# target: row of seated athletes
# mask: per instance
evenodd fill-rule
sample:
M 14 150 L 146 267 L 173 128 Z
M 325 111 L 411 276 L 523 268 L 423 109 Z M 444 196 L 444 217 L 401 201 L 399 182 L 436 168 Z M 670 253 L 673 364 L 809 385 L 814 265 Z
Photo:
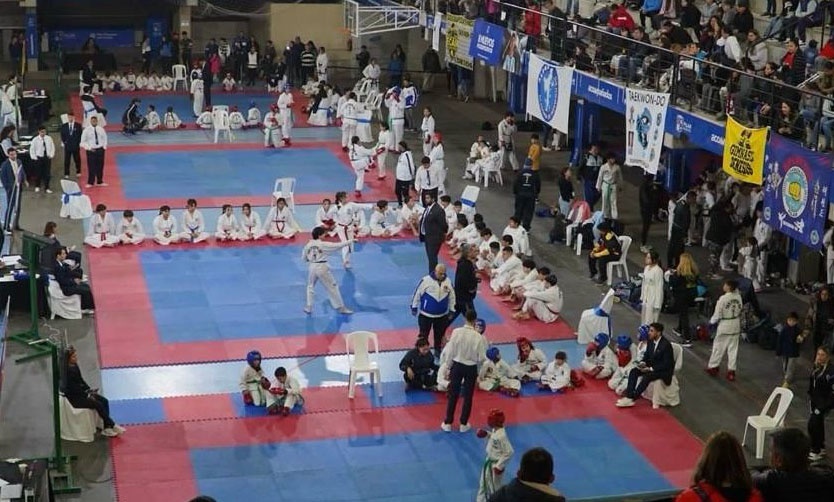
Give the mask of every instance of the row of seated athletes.
M 156 72 L 144 73 L 135 73 L 130 69 L 124 73 L 114 72 L 97 73 L 96 84 L 92 92 L 96 94 L 108 91 L 113 92 L 153 91 L 166 92 L 174 90 L 174 78 L 168 74 L 160 74 Z M 267 78 L 267 92 L 275 92 L 286 83 L 286 77 L 281 75 L 272 75 Z M 227 72 L 224 78 L 220 83 L 223 92 L 233 92 L 241 87 L 231 74 Z M 202 80 L 201 71 L 191 74 L 190 80 Z

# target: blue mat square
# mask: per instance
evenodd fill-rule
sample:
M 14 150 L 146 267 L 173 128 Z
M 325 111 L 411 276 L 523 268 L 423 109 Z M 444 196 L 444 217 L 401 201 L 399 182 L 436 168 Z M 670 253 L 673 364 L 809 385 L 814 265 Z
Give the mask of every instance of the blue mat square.
M 153 398 L 150 399 L 110 400 L 110 409 L 111 415 L 114 421 L 119 424 L 136 424 L 165 422 L 166 418 L 162 398 Z
M 418 390 L 405 390 L 405 382 L 382 382 L 383 397 L 379 397 L 378 392 L 374 387 L 363 385 L 359 387 L 360 391 L 366 394 L 373 407 L 395 407 L 410 406 L 434 404 L 438 402 L 439 393 L 435 392 Z
M 359 493 L 358 484 L 366 481 L 355 479 L 351 472 L 325 469 L 314 469 L 316 470 L 297 471 L 281 474 L 279 490 L 284 500 L 301 501 L 354 501 L 363 500 Z
M 141 95 L 141 110 L 144 114 L 148 105 L 154 105 L 160 116 L 170 105 L 184 123 L 193 123 L 195 119 L 193 115 L 193 105 L 187 94 L 161 94 L 159 95 Z M 245 116 L 251 101 L 254 101 L 263 117 L 269 109 L 269 105 L 275 102 L 277 95 L 260 94 L 222 93 L 219 84 L 212 87 L 212 105 L 219 105 L 236 106 Z M 131 98 L 133 97 L 132 93 L 109 93 L 101 97 L 103 106 L 120 114 L 127 108 Z
M 152 151 L 137 153 L 116 153 L 115 158 L 126 199 L 158 199 L 183 200 L 189 197 L 256 196 L 271 193 L 276 177 L 295 177 L 297 181 L 296 193 L 332 193 L 346 186 L 351 186 L 355 178 L 347 165 L 330 150 L 322 148 L 293 149 L 220 150 L 204 151 Z
M 218 501 L 250 500 L 275 501 L 279 502 L 292 500 L 281 497 L 279 489 L 283 481 L 270 475 L 248 475 L 240 479 L 243 485 L 230 484 L 228 478 L 222 477 L 199 479 L 197 485 L 201 493 L 209 494 Z M 241 494 L 245 494 L 245 498 L 241 498 Z
M 410 312 L 411 299 L 418 281 L 425 273 L 425 254 L 421 244 L 407 241 L 363 242 L 353 256 L 353 271 L 343 270 L 338 256 L 331 257 L 333 271 L 346 305 L 356 312 L 350 316 L 339 315 L 331 308 L 325 289 L 317 285 L 313 316 L 302 314 L 306 293 L 306 266 L 300 258 L 301 244 L 262 247 L 189 248 L 163 251 L 153 250 L 140 251 L 139 256 L 159 335 L 164 343 L 320 334 L 366 329 L 377 331 L 402 329 L 417 332 L 416 321 Z M 501 318 L 479 299 L 475 304 L 480 316 L 490 323 L 502 322 Z M 423 401 L 410 401 L 403 395 L 396 402 L 393 395 L 384 405 L 419 404 Z

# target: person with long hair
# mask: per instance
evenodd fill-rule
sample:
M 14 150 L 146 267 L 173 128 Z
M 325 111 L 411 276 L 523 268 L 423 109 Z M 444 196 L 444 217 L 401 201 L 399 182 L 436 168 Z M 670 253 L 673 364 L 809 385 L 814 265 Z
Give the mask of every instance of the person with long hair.
M 55 251 L 63 246 L 57 236 L 58 224 L 52 221 L 48 221 L 45 226 L 42 236 L 51 241 L 50 245 L 45 247 L 41 255 L 41 265 L 45 267 L 51 267 L 52 262 L 54 261 Z M 82 254 L 76 250 L 76 246 L 67 246 L 68 253 L 66 261 L 73 270 L 83 273 L 81 268 L 82 258 Z
M 697 295 L 697 289 L 699 277 L 698 267 L 690 253 L 684 252 L 679 256 L 677 268 L 666 271 L 666 279 L 670 284 L 673 295 L 675 308 L 678 314 L 678 325 L 674 332 L 677 335 L 681 337 L 685 344 L 690 344 L 692 340 L 689 317 L 689 307 Z
M 85 382 L 78 365 L 77 352 L 73 347 L 69 347 L 65 353 L 65 376 L 62 388 L 63 393 L 74 409 L 94 409 L 103 421 L 102 435 L 108 437 L 115 437 L 125 433 L 126 429 L 116 424 L 110 416 L 109 401 L 99 394 L 97 389 L 93 389 Z
M 812 334 L 813 345 L 815 350 L 825 343 L 827 337 L 831 334 L 834 329 L 834 295 L 832 295 L 832 290 L 831 285 L 825 285 L 813 295 L 810 306 L 806 314 L 804 326 L 805 331 Z
M 721 431 L 715 433 L 708 439 L 697 465 L 693 474 L 691 487 L 683 492 L 676 498 L 676 502 L 763 502 L 760 492 L 753 486 L 752 478 L 747 466 L 742 448 L 738 440 L 728 432 Z
M 825 418 L 834 406 L 834 367 L 831 363 L 830 349 L 821 345 L 816 350 L 813 369 L 810 377 L 809 394 L 811 410 L 807 427 L 811 442 L 811 451 L 808 458 L 813 461 L 822 460 L 825 456 Z
M 8 124 L 0 130 L 0 159 L 8 158 L 7 151 L 15 145 L 14 135 L 16 130 L 15 124 Z

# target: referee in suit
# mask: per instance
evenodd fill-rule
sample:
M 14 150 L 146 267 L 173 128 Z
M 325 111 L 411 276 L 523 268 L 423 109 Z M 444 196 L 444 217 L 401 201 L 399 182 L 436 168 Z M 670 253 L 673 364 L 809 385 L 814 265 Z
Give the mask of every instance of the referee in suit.
M 425 209 L 421 217 L 419 231 L 419 235 L 420 241 L 424 243 L 428 259 L 429 273 L 433 272 L 438 262 L 438 255 L 442 244 L 448 232 L 448 224 L 444 209 L 436 202 L 434 194 L 430 192 L 423 192 L 423 201 Z
M 63 124 L 60 131 L 61 138 L 61 142 L 64 152 L 64 178 L 68 178 L 70 173 L 70 162 L 73 161 L 75 165 L 75 173 L 77 177 L 81 173 L 80 152 L 80 145 L 82 130 L 81 125 L 75 121 L 74 113 L 70 110 L 67 114 L 67 123 Z

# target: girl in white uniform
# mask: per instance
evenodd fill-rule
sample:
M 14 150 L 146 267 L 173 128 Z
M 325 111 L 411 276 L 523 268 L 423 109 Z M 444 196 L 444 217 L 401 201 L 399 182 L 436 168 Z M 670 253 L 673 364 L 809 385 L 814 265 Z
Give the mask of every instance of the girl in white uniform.
M 186 209 L 182 212 L 183 230 L 180 235 L 181 242 L 189 242 L 194 244 L 202 242 L 208 239 L 209 235 L 205 230 L 205 223 L 202 214 L 197 208 L 197 201 L 194 199 L 188 199 Z
M 97 248 L 114 246 L 120 242 L 116 232 L 115 224 L 113 218 L 107 212 L 107 207 L 103 204 L 98 204 L 91 218 L 87 234 L 84 240 L 85 244 Z
M 192 79 L 190 87 L 190 91 L 192 98 L 194 116 L 199 118 L 204 108 L 204 81 L 200 78 L 198 79 Z
M 233 207 L 229 204 L 224 204 L 222 207 L 222 212 L 217 221 L 215 236 L 216 239 L 221 242 L 239 240 L 241 236 L 240 226 L 236 217 L 233 212 Z
M 243 203 L 240 221 L 241 229 L 239 240 L 257 240 L 265 236 L 266 232 L 262 227 L 261 219 L 258 213 L 254 211 L 249 203 Z
M 282 197 L 276 199 L 276 203 L 271 209 L 267 217 L 264 228 L 268 236 L 275 239 L 289 239 L 294 237 L 298 230 L 298 226 L 295 221 L 291 210 L 287 207 L 286 200 Z
M 158 130 L 161 126 L 161 122 L 160 117 L 158 113 L 155 109 L 155 105 L 149 105 L 147 113 L 145 117 L 146 119 L 146 124 L 145 128 L 149 131 L 154 131 Z
M 553 392 L 557 392 L 570 386 L 570 367 L 566 362 L 567 356 L 564 351 L 558 351 L 555 355 L 554 360 L 548 364 L 544 371 L 539 388 L 543 390 L 550 390 Z
M 317 210 L 315 217 L 315 226 L 324 228 L 328 233 L 328 235 L 332 236 L 336 235 L 335 225 L 336 227 L 336 209 L 331 204 L 330 198 L 324 198 L 321 205 Z
M 117 227 L 117 234 L 119 239 L 122 244 L 128 244 L 137 245 L 142 243 L 145 239 L 145 235 L 142 223 L 136 218 L 135 218 L 132 210 L 126 210 L 123 212 L 123 216 Z
M 273 104 L 270 107 L 270 111 L 264 116 L 264 147 L 273 147 L 277 148 L 282 146 L 281 137 L 281 119 L 277 105 Z
M 364 187 L 364 181 L 365 173 L 369 168 L 373 160 L 375 152 L 361 145 L 359 136 L 352 136 L 349 151 L 349 159 L 356 175 L 355 190 L 356 197 L 361 197 L 361 193 Z
M 542 373 L 547 362 L 546 357 L 543 351 L 534 347 L 530 340 L 524 337 L 517 338 L 518 360 L 512 367 L 523 382 L 532 380 L 537 381 L 541 380 Z
M 355 218 L 363 218 L 355 213 L 362 213 L 364 207 L 353 202 L 348 202 L 346 192 L 340 191 L 335 194 L 336 206 L 335 220 L 336 224 L 336 233 L 342 243 L 352 241 L 358 237 L 354 222 Z M 350 256 L 353 245 L 342 247 L 342 252 L 343 264 L 346 269 L 350 269 Z
M 168 106 L 166 111 L 163 117 L 163 126 L 167 129 L 178 129 L 183 127 L 182 121 L 174 111 L 173 106 Z
M 291 131 L 293 122 L 292 115 L 292 107 L 294 103 L 293 97 L 286 85 L 277 101 L 277 106 L 280 114 L 282 135 L 285 146 L 291 146 Z
M 167 245 L 179 242 L 180 238 L 177 229 L 177 224 L 175 218 L 171 217 L 170 212 L 170 206 L 164 205 L 160 207 L 158 216 L 153 220 L 154 241 L 161 245 Z
M 302 252 L 302 257 L 308 264 L 308 277 L 306 289 L 306 304 L 304 310 L 308 315 L 312 313 L 315 286 L 318 281 L 322 282 L 329 294 L 331 306 L 342 314 L 353 314 L 345 306 L 337 284 L 330 270 L 327 260 L 327 254 L 340 248 L 345 249 L 352 244 L 353 240 L 348 240 L 338 243 L 320 241 L 325 232 L 323 228 L 317 227 L 312 230 L 311 239 L 305 246 Z
M 490 430 L 479 429 L 476 434 L 478 438 L 487 438 L 486 456 L 481 470 L 478 493 L 475 502 L 487 502 L 490 498 L 501 486 L 504 471 L 513 455 L 514 450 L 508 438 L 504 425 L 506 420 L 504 412 L 498 409 L 492 409 L 489 414 L 487 420 Z
M 268 410 L 270 414 L 278 414 L 279 412 L 284 416 L 289 415 L 293 408 L 297 405 L 302 405 L 304 401 L 301 390 L 301 387 L 297 379 L 288 375 L 285 367 L 278 367 L 274 373 L 275 379 L 269 391 L 275 398 L 275 402 Z
M 387 124 L 383 122 L 380 125 L 380 129 L 378 135 L 378 141 L 375 148 L 376 154 L 376 161 L 378 169 L 378 179 L 384 179 L 386 176 L 386 165 L 389 148 L 389 144 L 391 141 L 391 134 Z
M 202 129 L 213 129 L 213 117 L 210 109 L 206 107 L 206 110 L 199 115 L 195 123 Z
M 377 203 L 370 218 L 369 226 L 371 235 L 375 237 L 392 237 L 398 235 L 402 229 L 401 225 L 389 223 L 389 211 L 388 202 L 380 199 Z
M 234 130 L 240 130 L 244 128 L 246 124 L 246 121 L 243 115 L 236 106 L 232 106 L 230 109 L 229 119 L 230 123 L 230 128 Z
M 439 195 L 443 195 L 446 193 L 445 186 L 445 180 L 447 176 L 447 170 L 445 166 L 445 154 L 441 136 L 439 133 L 435 133 L 432 137 L 431 144 L 431 149 L 428 156 L 431 162 L 431 167 L 433 172 L 436 172 L 439 178 L 438 182 L 439 191 Z
M 515 372 L 506 361 L 502 360 L 498 347 L 490 347 L 486 352 L 486 360 L 481 367 L 478 376 L 478 385 L 480 389 L 491 392 L 497 391 L 512 397 L 518 397 L 521 387 L 521 382 L 518 380 Z
M 421 132 L 423 139 L 423 156 L 429 156 L 432 149 L 432 145 L 431 141 L 435 134 L 435 120 L 429 107 L 425 107 L 423 111 L 423 116 L 421 128 Z

